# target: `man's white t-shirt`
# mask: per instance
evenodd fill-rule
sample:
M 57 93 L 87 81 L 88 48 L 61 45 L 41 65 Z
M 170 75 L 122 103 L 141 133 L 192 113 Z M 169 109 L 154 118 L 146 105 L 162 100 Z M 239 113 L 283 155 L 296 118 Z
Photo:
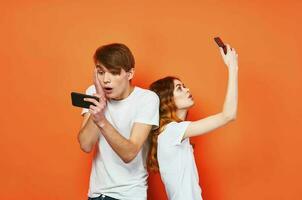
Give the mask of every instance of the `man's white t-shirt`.
M 201 193 L 201 189 L 199 185 L 199 181 L 198 172 L 196 166 L 192 147 L 188 138 L 182 141 L 183 136 L 187 128 L 190 123 L 188 120 L 183 122 L 172 122 L 167 125 L 165 129 L 158 137 L 158 141 L 157 154 L 161 178 L 164 184 L 169 200 L 202 200 Z
M 90 181 L 88 196 L 91 197 L 97 197 L 103 194 L 117 199 L 128 200 L 147 200 L 147 180 L 148 174 L 146 168 L 146 160 L 149 147 L 146 142 L 135 158 L 129 163 L 124 163 L 107 142 L 101 133 L 98 143 L 98 152 L 93 160 Z M 137 87 L 135 87 L 131 94 L 126 98 L 118 101 L 114 100 L 107 101 L 107 105 L 104 112 L 106 118 L 121 135 L 127 139 L 130 138 L 132 128 L 135 122 L 151 125 L 157 127 L 159 122 L 159 98 L 154 92 Z M 86 94 L 92 95 L 96 93 L 94 85 L 92 85 L 86 90 Z M 88 112 L 88 109 L 83 109 L 82 114 Z

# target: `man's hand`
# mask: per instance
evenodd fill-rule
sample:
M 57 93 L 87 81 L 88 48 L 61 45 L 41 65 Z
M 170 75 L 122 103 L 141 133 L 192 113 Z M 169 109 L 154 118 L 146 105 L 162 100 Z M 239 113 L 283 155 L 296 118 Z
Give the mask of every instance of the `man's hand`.
M 98 79 L 98 74 L 97 69 L 95 69 L 93 78 L 96 91 L 96 94 L 93 95 L 99 97 L 99 101 L 96 100 L 91 98 L 86 98 L 83 100 L 90 102 L 94 104 L 95 105 L 90 105 L 89 109 L 89 113 L 91 114 L 93 120 L 97 126 L 102 127 L 103 125 L 103 120 L 105 119 L 104 112 L 104 108 L 105 110 L 107 100 L 105 94 L 101 85 Z

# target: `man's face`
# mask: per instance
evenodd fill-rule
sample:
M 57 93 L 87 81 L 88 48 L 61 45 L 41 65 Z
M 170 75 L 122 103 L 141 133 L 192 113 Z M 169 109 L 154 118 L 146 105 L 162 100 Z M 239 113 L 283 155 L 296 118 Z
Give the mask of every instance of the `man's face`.
M 109 99 L 120 100 L 125 98 L 129 95 L 130 91 L 130 80 L 132 79 L 133 73 L 133 69 L 128 72 L 127 72 L 123 69 L 122 68 L 120 73 L 112 71 L 109 70 L 100 63 L 98 62 L 96 65 L 97 70 L 98 74 L 98 79 L 105 93 L 107 99 Z

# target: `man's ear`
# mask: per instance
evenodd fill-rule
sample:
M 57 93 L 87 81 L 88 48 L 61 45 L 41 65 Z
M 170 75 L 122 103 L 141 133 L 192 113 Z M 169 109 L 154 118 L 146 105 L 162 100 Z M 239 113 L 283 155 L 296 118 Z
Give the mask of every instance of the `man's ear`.
M 134 76 L 134 72 L 135 72 L 134 68 L 131 68 L 127 73 L 128 80 L 131 80 Z

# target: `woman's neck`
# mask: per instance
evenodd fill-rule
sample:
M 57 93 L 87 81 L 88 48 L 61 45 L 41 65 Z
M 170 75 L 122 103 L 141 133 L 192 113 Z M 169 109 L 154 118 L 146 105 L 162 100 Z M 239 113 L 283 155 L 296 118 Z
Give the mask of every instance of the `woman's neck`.
M 184 110 L 186 109 L 182 110 L 177 110 L 176 113 L 177 117 L 182 120 L 184 121 L 186 118 L 188 110 Z

